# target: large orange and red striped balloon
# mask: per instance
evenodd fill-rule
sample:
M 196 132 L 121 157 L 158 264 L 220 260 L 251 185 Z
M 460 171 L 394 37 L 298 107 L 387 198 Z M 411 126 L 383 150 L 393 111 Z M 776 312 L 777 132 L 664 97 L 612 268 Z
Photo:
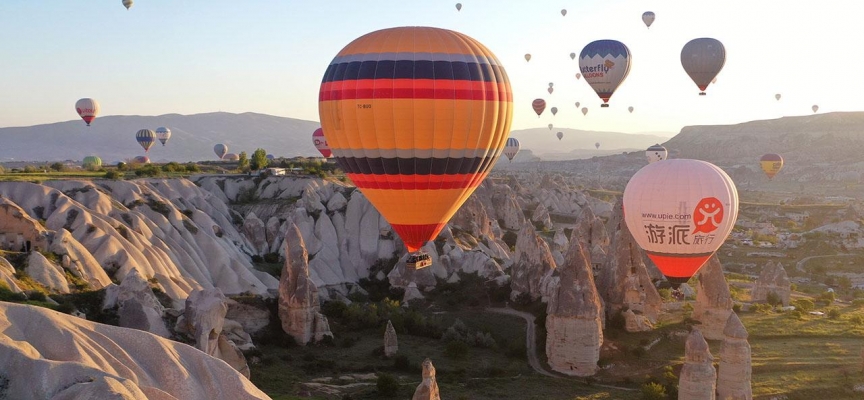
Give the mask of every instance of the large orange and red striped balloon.
M 341 50 L 331 63 L 324 76 L 319 93 L 319 117 L 335 160 L 354 183 L 388 221 L 411 252 L 416 251 L 428 240 L 434 239 L 447 222 L 486 176 L 502 152 L 510 129 L 512 114 L 512 94 L 508 78 L 498 59 L 481 43 L 463 34 L 443 29 L 423 27 L 399 27 L 372 32 L 356 39 Z

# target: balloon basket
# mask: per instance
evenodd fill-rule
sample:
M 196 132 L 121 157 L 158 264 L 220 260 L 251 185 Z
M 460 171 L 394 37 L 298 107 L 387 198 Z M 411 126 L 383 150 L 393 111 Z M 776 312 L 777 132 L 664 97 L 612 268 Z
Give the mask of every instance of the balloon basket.
M 410 253 L 406 261 L 406 267 L 412 269 L 417 270 L 428 267 L 432 265 L 432 260 L 430 255 L 426 253 L 421 251 L 416 251 L 418 252 Z
M 608 104 L 604 103 L 605 104 L 601 104 L 600 107 L 603 108 L 608 108 L 609 106 Z
M 705 96 L 706 94 L 706 92 L 700 92 L 699 95 L 701 96 Z

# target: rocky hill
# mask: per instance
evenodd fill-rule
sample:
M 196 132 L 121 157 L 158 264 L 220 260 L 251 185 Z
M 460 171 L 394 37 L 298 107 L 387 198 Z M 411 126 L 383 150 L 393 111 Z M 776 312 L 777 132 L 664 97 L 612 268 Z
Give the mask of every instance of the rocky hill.
M 666 142 L 674 133 L 655 133 L 633 134 L 614 132 L 586 131 L 575 129 L 553 127 L 551 131 L 546 127 L 512 131 L 511 136 L 520 140 L 521 148 L 531 150 L 533 154 L 547 160 L 581 159 L 612 154 L 619 154 L 624 151 L 629 151 L 646 148 L 656 143 Z M 555 134 L 559 131 L 563 133 L 563 137 L 560 141 Z M 602 144 L 599 149 L 595 149 L 595 142 Z

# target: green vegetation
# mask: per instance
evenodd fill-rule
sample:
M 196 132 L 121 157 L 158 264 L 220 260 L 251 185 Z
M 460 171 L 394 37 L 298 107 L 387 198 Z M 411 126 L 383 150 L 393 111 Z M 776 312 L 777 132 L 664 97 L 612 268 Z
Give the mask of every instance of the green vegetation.
M 258 170 L 268 167 L 269 161 L 266 156 L 267 154 L 265 150 L 261 148 L 259 148 L 254 151 L 250 162 L 250 166 L 252 170 Z

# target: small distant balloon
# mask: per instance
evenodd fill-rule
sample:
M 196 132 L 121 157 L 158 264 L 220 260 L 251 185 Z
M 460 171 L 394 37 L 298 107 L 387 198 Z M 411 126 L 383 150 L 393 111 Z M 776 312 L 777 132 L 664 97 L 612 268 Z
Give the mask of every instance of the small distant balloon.
M 550 110 L 553 115 L 553 116 L 557 114 L 558 110 L 557 107 L 552 107 Z
M 223 144 L 219 143 L 221 144 L 216 144 L 213 149 L 215 154 L 221 159 L 227 154 L 228 150 L 228 149 L 227 145 Z
M 96 117 L 97 117 L 100 111 L 99 103 L 95 100 L 90 98 L 82 98 L 77 101 L 75 105 L 76 111 L 80 117 L 84 120 L 88 127 L 91 123 Z
M 560 142 L 560 140 L 564 137 L 563 132 L 559 131 L 556 135 Z
M 520 142 L 516 139 L 511 137 L 507 139 L 504 150 L 504 154 L 508 159 L 511 163 L 513 159 L 519 151 L 520 147 Z
M 581 73 L 576 73 L 575 76 L 578 81 L 581 77 Z
M 313 133 L 312 137 L 313 141 L 313 144 L 323 157 L 328 158 L 332 157 L 332 151 L 330 148 L 322 128 L 317 128 Z
M 782 97 L 781 94 L 777 93 L 779 94 L 775 94 L 775 99 L 779 101 L 781 98 Z
M 136 132 L 136 140 L 144 149 L 146 154 L 149 150 L 157 140 L 155 132 L 149 129 L 142 129 Z
M 587 115 L 588 111 L 588 108 L 587 107 L 583 107 L 581 110 L 583 114 L 584 115 L 582 116 Z
M 567 12 L 567 10 L 566 9 L 562 9 L 561 12 L 562 16 L 566 16 Z
M 547 86 L 552 87 L 554 86 L 554 83 L 553 82 L 549 82 L 549 85 Z
M 553 128 L 553 124 L 549 123 L 551 124 L 548 124 L 548 129 L 551 131 Z
M 135 163 L 142 164 L 150 164 L 151 162 L 148 156 L 138 156 L 133 159 L 133 160 Z
M 527 53 L 526 53 L 524 57 L 526 61 L 526 62 L 530 62 L 531 56 L 531 54 Z
M 549 87 L 547 90 L 548 93 L 551 94 L 553 93 L 554 89 L 553 87 Z
M 811 108 L 814 113 L 818 112 L 819 108 L 819 106 L 817 105 L 813 105 Z
M 539 99 L 535 99 L 532 103 L 532 107 L 539 118 L 541 114 L 542 114 L 546 107 L 546 103 L 545 100 L 541 99 L 537 98 Z
M 133 0 L 122 0 L 122 5 L 128 10 L 133 6 L 134 2 Z
M 599 141 L 598 143 L 597 141 L 595 144 L 595 149 L 599 149 L 600 145 Z
M 648 11 L 644 13 L 643 12 L 642 19 L 645 24 L 649 29 L 650 27 L 653 23 L 655 19 L 655 13 L 650 11 Z
M 575 107 L 578 109 L 580 107 L 581 103 L 577 101 L 576 103 L 575 101 Z
M 783 158 L 778 154 L 772 153 L 763 155 L 760 159 L 760 165 L 763 171 L 770 180 L 782 169 L 784 162 Z
M 634 107 L 630 106 L 629 108 L 628 106 L 628 110 L 631 114 L 634 110 Z
M 649 163 L 649 164 L 655 162 L 664 160 L 668 158 L 668 152 L 665 147 L 658 144 L 649 147 L 646 151 L 646 157 Z
M 266 159 L 271 161 L 275 159 L 275 156 L 272 154 L 267 154 L 266 157 Z
M 574 60 L 576 56 L 576 53 L 570 53 L 570 56 L 571 60 Z
M 715 78 L 711 80 L 712 84 L 716 84 L 717 82 L 717 78 Z
M 455 8 L 456 6 L 457 11 L 461 11 L 462 7 L 462 4 L 460 3 L 456 3 Z
M 157 137 L 157 138 L 161 143 L 164 146 L 171 136 L 171 130 L 165 127 L 158 127 L 155 132 Z
M 222 159 L 226 161 L 239 161 L 239 155 L 234 153 L 227 153 Z

